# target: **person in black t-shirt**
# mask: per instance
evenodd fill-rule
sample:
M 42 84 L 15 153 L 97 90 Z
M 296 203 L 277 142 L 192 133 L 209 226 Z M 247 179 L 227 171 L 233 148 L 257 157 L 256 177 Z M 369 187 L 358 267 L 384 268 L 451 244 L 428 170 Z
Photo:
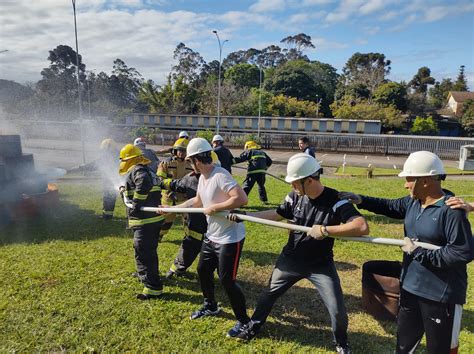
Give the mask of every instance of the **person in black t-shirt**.
M 232 174 L 231 166 L 233 163 L 234 158 L 231 152 L 228 148 L 224 146 L 224 139 L 220 134 L 219 136 L 218 134 L 213 136 L 212 143 L 213 150 L 217 155 L 219 160 L 222 167 Z
M 300 153 L 291 157 L 288 163 L 286 181 L 292 184 L 293 190 L 285 198 L 281 205 L 275 210 L 270 210 L 252 213 L 252 216 L 273 220 L 287 219 L 298 225 L 311 227 L 311 231 L 307 233 L 296 231 L 291 231 L 289 238 L 278 259 L 271 276 L 268 289 L 261 295 L 250 323 L 242 329 L 237 338 L 247 340 L 251 339 L 257 334 L 269 315 L 276 300 L 298 281 L 306 278 L 314 284 L 330 314 L 334 340 L 338 353 L 350 353 L 347 341 L 348 320 L 339 278 L 333 260 L 333 251 L 334 239 L 326 236 L 360 236 L 368 233 L 368 225 L 366 221 L 350 202 L 346 200 L 340 200 L 336 190 L 323 186 L 320 180 L 321 168 L 316 159 L 304 153 Z M 229 218 L 234 221 L 238 221 L 238 215 L 230 213 Z

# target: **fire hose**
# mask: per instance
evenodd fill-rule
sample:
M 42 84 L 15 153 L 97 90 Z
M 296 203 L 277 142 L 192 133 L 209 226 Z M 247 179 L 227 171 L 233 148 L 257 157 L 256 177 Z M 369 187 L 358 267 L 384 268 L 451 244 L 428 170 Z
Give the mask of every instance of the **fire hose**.
M 264 174 L 268 175 L 274 178 L 287 184 L 290 184 L 283 179 L 277 176 L 266 171 L 264 172 L 262 173 L 266 173 Z M 242 169 L 246 170 L 247 168 L 239 166 L 232 165 L 232 168 Z
M 247 221 L 274 227 L 295 231 L 299 231 L 308 233 L 311 229 L 311 227 L 291 224 L 270 220 L 260 218 L 248 215 L 240 214 L 232 214 L 237 216 L 237 218 L 243 221 Z M 405 245 L 404 240 L 386 238 L 362 236 L 351 237 L 337 236 L 330 235 L 329 237 L 342 240 L 377 244 L 397 246 L 401 247 Z M 206 208 L 188 208 L 168 207 L 164 208 L 154 207 L 141 207 L 140 210 L 147 212 L 178 213 L 203 213 Z M 436 250 L 441 247 L 424 242 L 414 241 L 415 245 L 430 250 Z M 123 193 L 123 199 L 126 206 L 130 208 L 134 206 L 129 199 Z M 228 218 L 230 212 L 225 211 L 214 214 L 216 216 L 224 218 Z

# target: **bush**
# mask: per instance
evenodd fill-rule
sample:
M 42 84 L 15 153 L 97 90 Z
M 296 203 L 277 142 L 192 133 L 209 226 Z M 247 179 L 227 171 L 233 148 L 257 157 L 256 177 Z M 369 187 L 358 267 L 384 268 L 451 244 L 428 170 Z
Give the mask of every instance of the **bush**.
M 197 131 L 196 133 L 196 137 L 204 138 L 205 139 L 209 142 L 211 142 L 214 135 L 214 132 L 211 130 L 208 129 L 204 131 Z
M 135 139 L 139 137 L 143 137 L 146 139 L 148 143 L 152 144 L 156 143 L 156 134 L 159 129 L 157 128 L 143 126 L 135 128 L 132 128 L 128 134 L 128 136 L 132 141 Z
M 410 131 L 412 134 L 423 135 L 428 135 L 440 133 L 437 124 L 433 119 L 431 116 L 425 118 L 418 116 L 417 116 Z
M 256 142 L 257 144 L 261 145 L 263 141 L 263 139 L 255 134 L 245 134 L 247 135 L 239 136 L 233 139 L 233 141 L 235 145 L 244 146 L 246 142 L 251 140 Z

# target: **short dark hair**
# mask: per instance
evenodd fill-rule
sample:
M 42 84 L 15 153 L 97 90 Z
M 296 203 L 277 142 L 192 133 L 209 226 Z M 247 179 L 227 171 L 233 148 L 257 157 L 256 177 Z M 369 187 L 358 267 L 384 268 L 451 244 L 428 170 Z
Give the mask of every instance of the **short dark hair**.
M 192 156 L 189 158 L 194 159 L 195 159 L 199 161 L 204 164 L 211 164 L 212 162 L 211 150 L 206 152 L 200 153 Z
M 305 136 L 298 139 L 305 144 L 309 144 L 309 140 L 308 137 Z

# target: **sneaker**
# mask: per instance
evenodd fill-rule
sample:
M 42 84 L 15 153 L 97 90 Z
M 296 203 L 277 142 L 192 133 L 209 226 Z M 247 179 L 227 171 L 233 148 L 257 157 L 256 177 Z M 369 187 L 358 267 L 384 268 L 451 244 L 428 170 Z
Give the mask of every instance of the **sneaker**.
M 201 317 L 208 316 L 214 316 L 218 314 L 221 310 L 217 305 L 213 306 L 206 304 L 204 304 L 200 309 L 192 313 L 190 317 L 191 320 L 197 319 Z
M 172 279 L 175 274 L 175 271 L 174 271 L 170 269 L 166 274 L 165 277 L 167 279 Z
M 336 353 L 341 354 L 351 354 L 351 351 L 349 346 L 347 345 L 343 346 L 337 345 L 336 348 Z
M 226 336 L 228 338 L 233 338 L 237 336 L 240 332 L 247 324 L 248 322 L 245 324 L 239 321 L 237 321 L 234 326 L 230 329 Z
M 241 340 L 245 340 L 247 341 L 252 339 L 259 333 L 260 329 L 260 324 L 252 321 L 250 321 L 250 322 L 243 326 L 239 332 L 234 338 Z

